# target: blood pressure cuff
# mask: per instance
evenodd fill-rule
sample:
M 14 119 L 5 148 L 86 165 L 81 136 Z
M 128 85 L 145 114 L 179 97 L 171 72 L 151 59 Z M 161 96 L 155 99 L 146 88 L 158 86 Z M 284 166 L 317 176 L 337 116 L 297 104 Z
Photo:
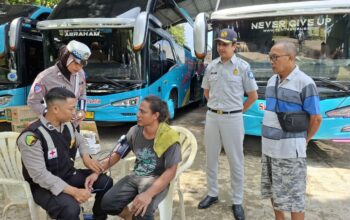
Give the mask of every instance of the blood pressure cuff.
M 126 140 L 122 142 L 117 144 L 117 146 L 115 148 L 114 152 L 119 155 L 122 159 L 126 157 L 131 150 L 130 146 L 129 145 Z

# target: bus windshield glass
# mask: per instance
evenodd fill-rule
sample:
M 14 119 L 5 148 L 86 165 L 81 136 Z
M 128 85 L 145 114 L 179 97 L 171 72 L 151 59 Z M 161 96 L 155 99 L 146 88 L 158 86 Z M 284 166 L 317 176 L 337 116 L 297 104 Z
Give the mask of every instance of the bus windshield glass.
M 105 28 L 103 29 L 82 29 L 60 30 L 51 30 L 48 34 L 49 46 L 46 47 L 49 52 L 50 61 L 49 62 L 53 64 L 57 58 L 58 50 L 62 45 L 67 43 L 72 40 L 76 40 L 88 45 L 91 51 L 91 55 L 88 61 L 88 65 L 84 69 L 86 73 L 88 81 L 95 81 L 97 80 L 109 83 L 122 82 L 126 82 L 130 83 L 135 82 L 141 82 L 145 79 L 141 74 L 141 58 L 140 53 L 134 53 L 132 50 L 132 28 L 121 28 L 117 29 Z
M 238 32 L 237 55 L 250 63 L 257 80 L 265 81 L 272 75 L 268 53 L 276 41 L 286 41 L 294 43 L 297 49 L 297 63 L 304 72 L 314 78 L 324 79 L 334 81 L 349 82 L 350 78 L 350 61 L 349 57 L 350 49 L 350 19 L 348 14 L 322 14 L 318 15 L 301 15 L 257 18 L 245 19 L 220 23 L 216 32 L 221 28 L 227 27 L 232 27 Z

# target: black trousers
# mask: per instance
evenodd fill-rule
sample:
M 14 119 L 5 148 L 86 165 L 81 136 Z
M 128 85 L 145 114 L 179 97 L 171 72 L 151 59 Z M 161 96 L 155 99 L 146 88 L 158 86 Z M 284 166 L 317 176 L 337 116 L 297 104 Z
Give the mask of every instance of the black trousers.
M 80 208 L 79 203 L 71 196 L 63 192 L 56 196 L 52 194 L 49 190 L 42 188 L 36 184 L 31 184 L 31 190 L 33 195 L 34 201 L 44 209 L 45 209 L 51 218 L 61 220 L 79 220 Z M 113 184 L 113 180 L 109 177 L 103 174 L 98 178 L 93 185 L 93 188 L 98 191 L 95 196 L 95 202 L 93 207 L 93 211 L 94 219 L 99 220 L 103 220 L 107 219 L 107 214 L 103 212 L 100 205 L 103 195 L 111 188 Z M 84 169 L 77 170 L 73 175 L 68 178 L 63 180 L 70 185 L 79 188 L 84 188 L 85 179 L 92 173 L 90 170 Z

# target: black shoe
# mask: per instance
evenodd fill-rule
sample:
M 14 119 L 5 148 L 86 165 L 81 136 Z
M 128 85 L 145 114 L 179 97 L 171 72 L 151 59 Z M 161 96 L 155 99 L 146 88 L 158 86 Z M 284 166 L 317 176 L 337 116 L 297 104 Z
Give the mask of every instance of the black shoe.
M 234 205 L 236 204 L 232 205 L 232 209 L 234 217 L 237 220 L 243 220 L 245 219 L 244 210 L 242 206 L 243 205 Z
M 218 197 L 212 197 L 207 195 L 199 204 L 198 207 L 198 209 L 205 209 L 209 207 L 213 204 L 218 202 Z

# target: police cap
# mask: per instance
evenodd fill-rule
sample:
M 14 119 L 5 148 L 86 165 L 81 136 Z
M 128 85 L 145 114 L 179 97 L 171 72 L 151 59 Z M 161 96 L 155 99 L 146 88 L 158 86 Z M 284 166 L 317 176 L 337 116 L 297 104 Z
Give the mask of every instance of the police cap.
M 69 42 L 67 46 L 67 50 L 73 55 L 75 62 L 84 66 L 88 65 L 87 64 L 87 62 L 91 54 L 91 52 L 88 46 L 80 42 L 73 40 Z

